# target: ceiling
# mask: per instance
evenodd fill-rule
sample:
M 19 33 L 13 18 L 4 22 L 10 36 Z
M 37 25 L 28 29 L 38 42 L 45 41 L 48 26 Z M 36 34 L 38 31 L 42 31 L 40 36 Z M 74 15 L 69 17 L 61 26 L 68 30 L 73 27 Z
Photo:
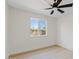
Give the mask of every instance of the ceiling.
M 51 6 L 48 4 L 48 2 L 51 3 L 54 1 L 52 0 L 7 0 L 8 4 L 11 6 L 25 10 L 27 10 L 38 13 L 45 15 L 52 16 L 53 17 L 64 16 L 69 15 L 73 13 L 73 7 L 67 8 L 60 8 L 66 12 L 62 14 L 61 13 L 57 11 L 58 10 L 54 8 L 55 11 L 53 15 L 50 15 L 51 10 L 44 10 L 44 8 L 47 8 Z M 71 3 L 72 3 L 72 0 L 63 0 L 60 5 Z

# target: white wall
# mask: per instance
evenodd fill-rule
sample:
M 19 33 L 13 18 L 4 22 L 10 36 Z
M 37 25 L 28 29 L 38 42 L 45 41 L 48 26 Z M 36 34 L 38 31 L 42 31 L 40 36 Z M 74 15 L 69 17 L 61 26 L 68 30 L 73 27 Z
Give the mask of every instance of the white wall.
M 34 49 L 40 48 L 52 45 L 56 44 L 57 36 L 57 22 L 56 18 L 52 18 L 47 16 L 42 15 L 31 12 L 28 12 L 24 11 L 14 8 L 13 8 L 9 6 L 8 12 L 9 10 L 8 14 L 7 25 L 6 23 L 7 27 L 7 41 L 8 53 L 11 54 L 18 52 L 31 50 Z M 35 37 L 30 37 L 31 33 L 30 35 L 30 17 L 45 18 L 43 19 L 47 20 L 47 24 L 48 30 L 47 36 Z
M 58 19 L 58 41 L 59 45 L 64 46 L 62 47 L 66 48 L 70 50 L 73 50 L 73 15 L 68 15 L 70 16 L 65 16 Z

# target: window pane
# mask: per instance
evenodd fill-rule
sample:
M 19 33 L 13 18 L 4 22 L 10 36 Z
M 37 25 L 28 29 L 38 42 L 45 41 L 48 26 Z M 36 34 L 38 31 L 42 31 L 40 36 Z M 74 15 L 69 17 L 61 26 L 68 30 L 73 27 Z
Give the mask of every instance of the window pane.
M 45 20 L 39 20 L 39 25 L 40 35 L 46 35 L 46 24 Z
M 41 19 L 35 18 L 31 18 L 31 35 L 34 36 L 46 35 L 46 21 Z
M 31 18 L 31 29 L 38 29 L 38 20 L 34 19 L 36 18 Z
M 38 28 L 38 20 L 35 18 L 31 18 L 31 33 L 33 36 L 37 36 L 38 34 L 39 29 Z

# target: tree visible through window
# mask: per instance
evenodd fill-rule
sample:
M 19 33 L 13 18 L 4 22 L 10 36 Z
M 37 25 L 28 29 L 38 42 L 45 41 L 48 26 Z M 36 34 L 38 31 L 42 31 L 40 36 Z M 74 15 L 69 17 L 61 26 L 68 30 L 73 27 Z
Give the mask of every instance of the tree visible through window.
M 42 19 L 35 18 L 31 18 L 31 34 L 32 36 L 36 36 L 47 35 L 47 24 L 46 20 Z

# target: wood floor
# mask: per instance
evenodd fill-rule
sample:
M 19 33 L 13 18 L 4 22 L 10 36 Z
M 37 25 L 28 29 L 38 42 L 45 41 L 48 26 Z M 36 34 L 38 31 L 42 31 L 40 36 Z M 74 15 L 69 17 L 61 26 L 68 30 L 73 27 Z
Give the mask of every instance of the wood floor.
M 73 59 L 73 55 L 72 51 L 67 50 L 67 49 L 57 46 L 52 46 L 54 47 L 50 47 L 46 49 L 41 49 L 43 50 L 36 51 L 29 53 L 24 54 L 13 57 L 9 58 L 12 59 Z

